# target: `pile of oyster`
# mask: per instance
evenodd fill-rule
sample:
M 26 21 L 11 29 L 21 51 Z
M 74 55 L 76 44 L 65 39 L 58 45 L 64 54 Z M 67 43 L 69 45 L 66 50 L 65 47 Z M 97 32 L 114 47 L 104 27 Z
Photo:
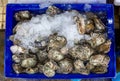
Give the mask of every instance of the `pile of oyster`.
M 77 26 L 77 31 L 78 29 L 79 34 L 87 34 L 92 38 L 89 40 L 84 40 L 86 39 L 79 40 L 75 40 L 74 45 L 74 46 L 69 48 L 69 47 L 66 46 L 67 42 L 67 39 L 63 36 L 58 35 L 57 32 L 50 35 L 50 36 L 40 39 L 42 38 L 38 38 L 38 39 L 34 41 L 36 49 L 32 50 L 33 49 L 27 49 L 23 47 L 20 46 L 20 41 L 18 40 L 14 40 L 14 35 L 11 35 L 9 39 L 13 42 L 13 46 L 10 47 L 11 52 L 13 53 L 12 57 L 13 63 L 13 69 L 17 74 L 22 73 L 32 74 L 37 73 L 42 73 L 46 76 L 48 77 L 52 77 L 56 74 L 55 73 L 67 74 L 72 73 L 77 73 L 85 75 L 89 75 L 90 73 L 101 74 L 106 73 L 108 69 L 108 65 L 110 61 L 110 58 L 107 53 L 110 51 L 111 42 L 112 41 L 108 39 L 106 33 L 106 28 L 104 24 L 102 22 L 95 14 L 90 12 L 91 13 L 87 13 L 83 14 L 86 15 L 87 19 L 85 20 L 78 16 L 77 15 L 73 18 Z M 33 14 L 32 14 L 28 11 L 20 11 L 16 13 L 15 16 L 16 21 L 21 22 L 29 21 L 32 18 Z M 58 15 L 63 12 L 63 11 L 54 6 L 50 6 L 45 13 L 51 16 Z M 15 29 L 14 27 L 13 32 L 15 34 L 17 30 L 16 27 Z M 79 12 L 75 10 L 73 11 L 76 11 L 79 15 Z

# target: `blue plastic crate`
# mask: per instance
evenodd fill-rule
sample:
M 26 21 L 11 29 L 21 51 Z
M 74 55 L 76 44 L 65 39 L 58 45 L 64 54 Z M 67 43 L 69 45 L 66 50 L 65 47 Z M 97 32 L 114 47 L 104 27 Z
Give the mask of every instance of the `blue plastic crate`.
M 108 33 L 108 38 L 111 39 L 112 43 L 110 51 L 108 54 L 109 54 L 111 60 L 110 61 L 108 69 L 108 72 L 104 74 L 94 74 L 92 73 L 88 75 L 74 74 L 70 73 L 72 74 L 57 74 L 53 77 L 49 78 L 45 76 L 45 75 L 41 73 L 31 74 L 24 74 L 26 73 L 21 74 L 17 74 L 13 71 L 12 66 L 12 54 L 10 50 L 10 47 L 13 43 L 9 40 L 9 36 L 13 34 L 12 29 L 13 31 L 13 28 L 17 23 L 14 18 L 14 14 L 18 11 L 24 10 L 28 10 L 32 13 L 37 14 L 41 14 L 45 13 L 45 12 L 47 8 L 45 8 L 41 9 L 39 4 L 8 4 L 7 6 L 6 19 L 7 17 L 6 22 L 6 31 L 5 35 L 6 33 L 5 42 L 5 75 L 6 77 L 19 78 L 37 78 L 44 79 L 42 78 L 51 79 L 71 79 L 88 78 L 106 78 L 104 77 L 108 78 L 115 77 L 116 71 L 116 64 L 115 47 L 115 43 L 114 26 L 114 13 L 113 15 L 114 10 L 113 5 L 109 4 L 89 4 L 90 9 L 86 7 L 86 4 L 54 4 L 54 5 L 63 10 L 73 9 L 77 10 L 81 12 L 85 12 L 88 11 L 96 13 L 104 12 L 106 13 L 105 18 L 106 16 L 106 19 L 101 17 L 102 16 L 99 16 L 102 20 L 108 29 L 107 35 Z

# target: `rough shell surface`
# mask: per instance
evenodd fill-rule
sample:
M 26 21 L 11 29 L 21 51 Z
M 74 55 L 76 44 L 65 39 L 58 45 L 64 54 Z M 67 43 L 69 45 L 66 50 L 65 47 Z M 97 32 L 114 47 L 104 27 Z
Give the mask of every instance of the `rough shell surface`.
M 48 49 L 56 49 L 64 47 L 66 45 L 67 41 L 65 37 L 61 36 L 52 35 L 51 37 L 50 35 L 50 39 L 48 45 Z
M 61 55 L 61 52 L 57 50 L 51 49 L 48 54 L 48 58 L 53 60 L 58 61 L 62 60 L 64 57 L 62 53 Z
M 17 54 L 24 53 L 24 49 L 22 47 L 15 45 L 14 45 L 10 47 L 10 49 L 13 54 Z
M 104 66 L 108 66 L 110 59 L 110 57 L 104 54 L 98 54 L 96 55 L 92 55 L 90 58 L 90 64 L 94 65 L 95 66 L 100 66 L 100 65 Z
M 91 40 L 89 42 L 93 48 L 94 48 L 102 44 L 106 41 L 106 36 L 104 34 L 98 33 L 91 33 Z
M 55 61 L 48 61 L 50 62 L 46 62 L 44 66 L 51 68 L 53 70 L 57 70 L 59 66 L 57 64 Z
M 29 11 L 19 11 L 19 12 L 15 14 L 15 19 L 18 21 L 30 20 L 32 16 L 31 15 Z
M 43 68 L 43 72 L 45 76 L 49 77 L 53 77 L 55 75 L 55 71 L 52 69 L 48 67 L 44 66 Z
M 77 58 L 78 58 L 84 61 L 88 60 L 91 55 L 92 55 L 94 51 L 93 50 L 88 44 L 83 44 L 85 45 L 77 45 L 70 49 L 69 52 L 72 57 Z
M 14 73 L 20 74 L 18 73 L 23 73 L 24 71 L 22 67 L 21 68 L 20 64 L 14 64 L 12 66 L 14 71 L 16 72 Z
M 37 61 L 33 58 L 27 58 L 23 60 L 21 64 L 22 67 L 27 68 L 34 67 L 36 65 Z
M 75 16 L 74 19 L 77 25 L 78 32 L 81 34 L 85 34 L 85 18 L 81 16 Z
M 51 15 L 49 16 L 54 16 L 55 14 L 59 14 L 60 13 L 60 9 L 56 8 L 58 7 L 53 6 L 49 6 L 46 12 L 46 14 Z
M 37 54 L 38 60 L 41 62 L 45 61 L 47 58 L 48 53 L 46 51 L 42 51 L 40 50 Z
M 21 59 L 19 56 L 15 55 L 13 55 L 12 58 L 15 63 L 20 63 Z
M 73 64 L 72 64 L 70 59 L 63 59 L 65 60 L 61 60 L 59 63 L 59 67 L 60 67 L 58 71 L 58 73 L 68 74 L 68 73 L 72 72 L 73 68 Z
M 106 73 L 108 71 L 107 68 L 108 67 L 102 66 L 95 66 L 95 68 L 91 70 L 93 73 L 100 74 Z
M 79 71 L 81 68 L 85 68 L 85 66 L 83 62 L 84 61 L 82 61 L 78 59 L 78 60 L 75 61 L 74 64 L 75 69 Z
M 104 53 L 108 53 L 110 50 L 111 44 L 111 40 L 107 40 L 106 42 L 99 46 L 97 48 L 98 51 Z

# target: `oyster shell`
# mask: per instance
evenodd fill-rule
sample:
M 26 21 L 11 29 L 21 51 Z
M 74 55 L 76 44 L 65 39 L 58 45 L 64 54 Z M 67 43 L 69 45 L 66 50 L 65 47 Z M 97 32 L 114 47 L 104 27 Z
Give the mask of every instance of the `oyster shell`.
M 28 68 L 24 71 L 28 74 L 33 74 L 38 72 L 38 68 Z
M 30 20 L 32 17 L 31 13 L 28 11 L 19 11 L 19 12 L 14 14 L 16 15 L 14 16 L 17 21 L 19 21 Z
M 86 68 L 83 62 L 83 60 L 82 62 L 79 58 L 78 60 L 75 60 L 74 64 L 75 70 L 79 71 L 80 70 L 82 69 L 80 68 Z
M 49 37 L 48 49 L 58 49 L 64 47 L 67 43 L 67 42 L 66 38 L 62 36 L 52 35 Z
M 102 44 L 106 41 L 106 36 L 104 34 L 98 33 L 91 33 L 91 39 L 88 41 L 93 48 L 94 48 Z
M 87 44 L 83 44 L 85 45 L 77 45 L 73 47 L 69 50 L 69 53 L 72 57 L 77 58 L 78 58 L 84 61 L 88 60 L 90 56 L 94 53 L 94 50 Z
M 75 61 L 74 64 L 75 69 L 75 73 L 80 73 L 81 74 L 88 75 L 90 73 L 89 69 L 87 69 L 83 62 L 84 61 L 82 61 L 79 59 Z
M 43 72 L 45 76 L 49 77 L 53 77 L 55 75 L 55 71 L 52 69 L 48 67 L 44 66 L 43 67 Z
M 32 58 L 27 58 L 23 60 L 22 61 L 21 66 L 25 68 L 35 67 L 33 66 L 35 66 L 37 62 L 36 59 Z
M 14 64 L 12 66 L 14 71 L 16 72 L 14 73 L 20 74 L 18 73 L 23 73 L 24 71 L 24 69 L 19 65 L 21 64 Z
M 104 31 L 106 26 L 105 26 L 101 20 L 96 17 L 92 20 L 94 20 L 95 26 L 97 31 L 102 32 Z
M 73 65 L 70 59 L 64 59 L 62 60 L 58 63 L 60 68 L 56 71 L 59 73 L 67 74 L 71 72 L 72 72 L 73 68 Z
M 61 55 L 61 52 L 57 50 L 51 49 L 48 53 L 48 58 L 53 60 L 58 61 L 62 60 L 64 57 L 62 53 Z
M 88 62 L 86 65 L 86 67 L 88 70 L 92 70 L 94 67 L 94 65 L 93 65 Z
M 61 12 L 60 9 L 54 6 L 49 6 L 46 12 L 46 14 L 50 15 L 51 16 L 56 15 L 54 14 L 59 14 Z
M 94 30 L 95 26 L 94 27 L 94 22 L 93 21 L 89 19 L 90 20 L 86 20 L 85 31 L 85 33 L 89 33 Z
M 107 67 L 103 66 L 95 66 L 94 69 L 91 70 L 91 72 L 98 74 L 103 74 L 107 72 L 107 70 L 108 72 Z
M 85 34 L 85 18 L 81 16 L 75 16 L 74 19 L 77 25 L 78 32 L 81 34 Z
M 90 12 L 88 13 L 86 13 L 86 15 L 88 19 L 92 19 L 94 21 L 95 27 L 95 31 L 102 32 L 104 31 L 106 26 L 104 24 L 97 16 L 98 15 L 93 14 L 95 13 Z
M 16 63 L 20 63 L 21 62 L 21 58 L 17 55 L 13 55 L 12 58 L 12 60 Z
M 51 68 L 53 70 L 57 70 L 58 68 L 58 66 L 56 62 L 51 60 L 51 61 L 46 62 L 44 66 Z
M 106 42 L 96 48 L 97 50 L 97 51 L 105 53 L 108 53 L 110 51 L 111 41 L 112 40 L 107 40 Z
M 80 71 L 76 72 L 84 75 L 89 75 L 90 74 L 90 70 L 89 70 L 85 68 L 81 68 Z
M 110 61 L 110 60 L 109 56 L 108 56 L 104 54 L 99 54 L 95 55 L 92 55 L 90 58 L 90 64 L 94 65 L 95 66 L 100 66 L 100 65 L 104 66 L 108 66 L 108 65 Z
M 43 73 L 43 65 L 39 63 L 37 64 L 38 72 Z
M 11 52 L 14 54 L 16 54 L 25 53 L 25 49 L 19 46 L 15 45 L 14 45 L 10 47 Z
M 37 54 L 37 55 L 39 62 L 44 62 L 47 58 L 48 53 L 46 51 L 42 51 L 40 50 Z

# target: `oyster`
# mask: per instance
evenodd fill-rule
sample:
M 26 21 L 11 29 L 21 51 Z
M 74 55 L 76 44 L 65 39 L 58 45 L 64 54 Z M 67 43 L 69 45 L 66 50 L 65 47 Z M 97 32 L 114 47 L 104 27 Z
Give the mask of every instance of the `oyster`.
M 94 65 L 93 65 L 88 62 L 86 65 L 86 67 L 88 70 L 92 70 L 94 67 Z
M 107 72 L 107 70 L 108 72 L 107 67 L 103 66 L 95 66 L 94 69 L 91 70 L 91 72 L 98 74 L 103 74 Z
M 39 63 L 37 64 L 38 72 L 43 73 L 43 65 Z
M 78 32 L 81 34 L 85 34 L 85 18 L 81 16 L 75 16 L 74 19 L 77 25 Z
M 37 54 L 37 55 L 39 62 L 44 62 L 47 58 L 48 53 L 46 51 L 42 51 L 40 50 Z
M 61 48 L 65 46 L 67 42 L 66 38 L 62 36 L 52 35 L 49 37 L 48 49 L 56 49 Z
M 96 17 L 92 20 L 94 20 L 95 26 L 97 31 L 102 32 L 104 31 L 106 26 L 105 26 L 101 20 Z
M 75 70 L 80 71 L 82 67 L 83 68 L 86 68 L 83 62 L 84 61 L 82 61 L 78 59 L 78 61 L 77 59 L 74 63 Z
M 10 47 L 10 49 L 13 54 L 18 54 L 26 52 L 25 51 L 25 49 L 19 46 L 15 45 L 14 45 Z
M 43 72 L 45 76 L 49 77 L 53 77 L 55 75 L 55 71 L 52 69 L 48 67 L 44 66 L 43 67 Z
M 94 27 L 94 22 L 93 21 L 89 19 L 90 20 L 86 20 L 85 31 L 87 33 L 89 33 L 94 30 L 95 26 Z
M 99 65 L 106 66 L 107 67 L 110 61 L 110 60 L 109 56 L 108 56 L 104 54 L 98 54 L 96 55 L 92 55 L 90 58 L 90 64 L 94 65 L 95 66 L 101 66 Z
M 76 72 L 84 75 L 89 75 L 90 74 L 90 70 L 89 70 L 85 68 L 81 68 L 80 71 Z
M 106 26 L 105 27 L 104 23 L 97 17 L 98 16 L 93 13 L 89 12 L 90 13 L 86 13 L 86 15 L 88 19 L 92 19 L 94 21 L 95 27 L 95 31 L 99 32 L 103 32 L 104 31 Z
M 77 45 L 73 47 L 69 50 L 69 54 L 73 57 L 76 58 L 78 58 L 84 61 L 88 60 L 90 56 L 94 53 L 94 51 L 88 44 L 85 44 L 81 45 Z
M 51 16 L 56 15 L 54 14 L 59 14 L 61 12 L 60 9 L 54 6 L 49 6 L 46 12 L 46 14 L 50 15 Z
M 72 72 L 73 68 L 73 64 L 72 64 L 71 60 L 66 58 L 67 59 L 62 60 L 58 63 L 60 68 L 56 71 L 59 73 L 67 74 L 71 72 Z
M 87 69 L 83 62 L 84 61 L 82 61 L 78 59 L 78 61 L 77 59 L 74 63 L 75 71 L 75 73 L 80 73 L 81 74 L 88 75 L 90 73 L 89 69 Z
M 108 53 L 110 51 L 111 41 L 112 40 L 107 40 L 106 42 L 101 45 L 97 47 L 97 51 L 105 53 Z
M 20 63 L 21 62 L 21 58 L 17 55 L 13 55 L 12 58 L 15 63 Z
M 61 55 L 61 52 L 57 50 L 51 49 L 48 53 L 48 58 L 53 60 L 58 61 L 62 60 L 64 57 L 62 53 Z
M 25 68 L 35 67 L 33 66 L 35 66 L 37 62 L 36 59 L 32 58 L 27 58 L 23 60 L 22 61 L 21 66 Z
M 14 64 L 12 66 L 14 71 L 16 72 L 14 73 L 20 74 L 18 73 L 23 73 L 24 71 L 24 69 L 19 65 L 21 64 Z
M 32 17 L 31 13 L 28 11 L 20 11 L 17 13 L 15 13 L 15 19 L 18 21 L 30 20 Z
M 51 60 L 52 61 L 46 62 L 44 66 L 48 67 L 54 70 L 57 70 L 58 68 L 58 66 L 56 62 Z
M 24 71 L 29 74 L 33 74 L 38 72 L 38 68 L 28 68 Z
M 94 48 L 102 44 L 106 41 L 106 36 L 104 34 L 98 33 L 91 33 L 91 38 L 93 38 L 88 41 L 93 48 Z

